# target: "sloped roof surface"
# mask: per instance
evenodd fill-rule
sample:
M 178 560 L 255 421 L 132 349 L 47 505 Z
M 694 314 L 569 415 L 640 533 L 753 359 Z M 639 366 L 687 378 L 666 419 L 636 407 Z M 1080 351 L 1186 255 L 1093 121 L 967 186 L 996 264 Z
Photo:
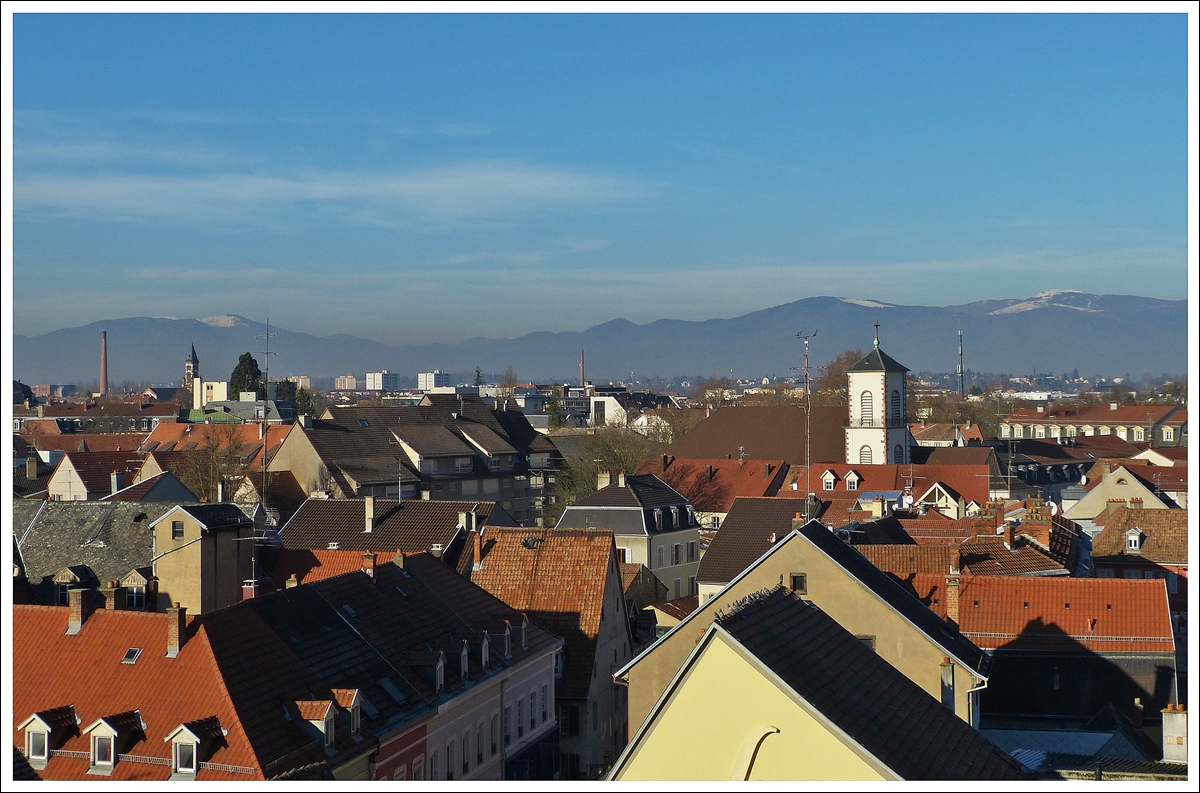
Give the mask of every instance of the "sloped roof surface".
M 1024 776 L 1019 764 L 812 604 L 780 588 L 717 620 L 720 626 L 809 703 L 903 779 L 1020 779 Z
M 786 473 L 787 465 L 784 460 L 766 460 L 740 461 L 721 458 L 668 458 L 667 468 L 663 471 L 661 458 L 650 458 L 643 462 L 639 470 L 645 473 L 653 473 L 661 477 L 676 490 L 687 495 L 698 511 L 713 512 L 728 512 L 735 498 L 773 496 L 778 490 Z
M 101 582 L 124 577 L 132 569 L 149 565 L 153 547 L 151 524 L 176 505 L 171 502 L 98 502 L 70 501 L 28 502 L 16 500 L 13 505 L 14 532 L 18 539 L 31 586 L 71 565 L 87 565 Z M 38 506 L 41 510 L 35 522 Z
M 1107 519 L 1103 532 L 1094 539 L 1091 554 L 1093 559 L 1113 563 L 1165 563 L 1188 564 L 1188 509 L 1132 509 L 1122 507 Z M 1126 532 L 1135 527 L 1141 530 L 1142 535 L 1140 553 L 1128 553 Z
M 626 476 L 626 486 L 620 486 L 617 482 L 617 476 L 615 473 L 611 484 L 575 501 L 571 506 L 576 507 L 639 507 L 652 508 L 666 506 L 684 506 L 688 503 L 686 498 L 657 476 L 653 474 L 636 474 Z
M 170 762 L 172 746 L 162 739 L 182 723 L 215 716 L 228 733 L 206 761 L 245 768 L 248 773 L 231 774 L 200 768 L 196 779 L 262 779 L 257 760 L 216 666 L 206 632 L 194 620 L 177 658 L 166 658 L 167 614 L 101 610 L 90 615 L 77 636 L 66 636 L 68 608 L 18 605 L 13 607 L 13 726 L 34 712 L 68 704 L 73 705 L 83 728 L 97 719 L 132 710 L 139 711 L 147 731 L 126 753 Z M 158 765 L 119 760 L 109 778 L 117 780 L 164 780 L 170 771 Z M 87 779 L 87 758 L 53 757 L 41 776 L 50 779 Z M 89 737 L 76 734 L 60 748 L 70 751 L 89 752 Z M 130 647 L 144 649 L 134 664 L 122 664 L 122 659 Z M 21 733 L 14 731 L 14 742 L 24 741 Z
M 209 528 L 216 528 L 253 522 L 238 506 L 230 503 L 211 503 L 209 504 L 186 504 L 180 506 L 199 522 Z
M 67 452 L 59 464 L 60 469 L 69 461 L 89 493 L 111 493 L 111 474 L 118 471 L 125 477 L 125 481 L 130 481 L 142 465 L 135 448 L 128 451 L 115 452 Z
M 28 435 L 27 440 L 40 450 L 51 451 L 125 452 L 134 453 L 146 440 L 148 433 L 66 433 L 51 435 Z
M 862 359 L 847 369 L 847 372 L 862 372 L 873 371 L 908 373 L 909 369 L 901 364 L 876 346 Z
M 1140 405 L 1119 406 L 1114 410 L 1107 404 L 1055 409 L 1039 412 L 1036 407 L 1018 408 L 1011 411 L 1007 419 L 1008 423 L 1042 423 L 1112 425 L 1123 424 L 1135 425 L 1142 424 L 1146 425 L 1158 423 L 1170 416 L 1171 424 L 1179 420 L 1186 421 L 1186 412 L 1169 405 Z
M 468 573 L 470 580 L 518 611 L 527 612 L 535 622 L 566 640 L 567 669 L 557 688 L 562 696 L 569 698 L 586 698 L 591 679 L 596 639 L 600 630 L 605 590 L 615 546 L 612 531 L 579 529 L 525 529 L 513 528 L 484 531 L 482 566 Z
M 735 499 L 721 526 L 700 561 L 696 581 L 703 583 L 726 583 L 739 575 L 772 547 L 771 536 L 779 541 L 791 531 L 793 520 L 802 507 L 797 501 L 774 498 L 743 498 Z
M 475 450 L 448 428 L 444 426 L 434 425 L 414 425 L 399 425 L 393 430 L 400 440 L 412 448 L 423 457 L 472 457 L 476 454 Z
M 668 454 L 680 459 L 687 458 L 705 459 L 722 458 L 737 460 L 744 450 L 745 460 L 784 460 L 793 465 L 803 465 L 805 459 L 805 408 L 795 406 L 740 406 L 722 408 L 714 412 L 665 449 Z M 811 458 L 813 462 L 844 462 L 845 454 L 844 428 L 848 423 L 848 408 L 844 406 L 813 406 L 811 425 Z
M 798 529 L 800 533 L 841 567 L 933 641 L 973 670 L 986 677 L 991 665 L 990 658 L 967 638 L 927 609 L 924 605 L 892 577 L 877 568 L 853 547 L 845 543 L 816 521 L 811 521 Z
M 906 545 L 878 544 L 855 546 L 856 550 L 879 569 L 889 573 L 919 573 L 942 574 L 948 573 L 952 560 L 951 548 L 947 545 Z
M 299 549 L 283 548 L 276 553 L 272 570 L 272 578 L 276 588 L 283 588 L 290 577 L 295 575 L 298 583 L 312 583 L 346 573 L 362 569 L 364 551 L 353 550 Z M 376 553 L 376 565 L 392 562 L 395 551 L 371 551 Z
M 259 438 L 261 424 L 195 424 L 181 423 L 176 424 L 160 424 L 146 439 L 142 448 L 146 451 L 153 451 L 171 442 L 176 444 L 176 448 L 186 443 L 195 443 L 199 447 L 215 441 L 219 449 L 224 450 L 231 444 L 236 444 L 247 452 L 252 452 L 251 458 L 245 462 L 253 468 L 261 468 L 263 461 L 263 452 L 266 450 L 268 461 L 295 425 L 266 425 L 264 437 Z
M 960 631 L 978 645 L 990 650 L 999 647 L 1075 651 L 1080 644 L 1094 652 L 1175 652 L 1171 621 L 1164 580 L 1013 576 L 974 576 L 961 579 L 959 599 Z M 944 618 L 946 611 L 944 593 L 945 576 L 918 575 L 905 577 L 905 587 L 928 604 L 930 611 Z
M 374 499 L 375 526 L 372 532 L 365 533 L 365 499 L 307 499 L 280 531 L 280 539 L 286 549 L 324 549 L 336 542 L 342 550 L 403 550 L 410 552 L 429 550 L 434 544 L 448 545 L 458 532 L 459 512 L 475 512 L 486 525 L 514 525 L 513 519 L 493 502 Z
M 652 604 L 653 608 L 662 611 L 667 614 L 678 619 L 682 620 L 695 611 L 699 606 L 699 600 L 698 596 L 693 595 L 678 598 L 668 601 Z
M 104 497 L 100 501 L 124 501 L 135 502 L 161 500 L 158 496 L 162 494 L 167 494 L 167 500 L 176 501 L 184 500 L 193 501 L 198 501 L 196 494 L 192 493 L 171 471 L 164 471 L 151 477 L 144 479 L 117 492 Z

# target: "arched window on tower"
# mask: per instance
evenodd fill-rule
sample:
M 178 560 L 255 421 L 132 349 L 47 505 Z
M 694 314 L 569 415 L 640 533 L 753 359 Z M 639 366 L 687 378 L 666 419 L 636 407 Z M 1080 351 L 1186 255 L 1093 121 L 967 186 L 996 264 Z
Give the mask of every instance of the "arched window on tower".
M 871 391 L 862 391 L 860 398 L 860 426 L 873 426 L 873 399 Z
M 891 412 L 890 421 L 893 426 L 900 426 L 902 422 L 901 403 L 901 396 L 898 390 L 891 391 Z
M 872 464 L 872 451 L 870 446 L 864 444 L 859 451 L 859 465 L 868 465 Z
M 903 446 L 899 444 L 894 446 L 893 458 L 894 456 L 893 462 L 897 464 L 905 462 L 903 458 L 904 454 Z

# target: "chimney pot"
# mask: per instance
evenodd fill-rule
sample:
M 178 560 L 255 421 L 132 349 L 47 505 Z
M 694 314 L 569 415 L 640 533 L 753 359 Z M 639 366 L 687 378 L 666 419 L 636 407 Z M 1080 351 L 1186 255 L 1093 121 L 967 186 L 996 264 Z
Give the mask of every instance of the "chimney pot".
M 474 553 L 473 566 L 473 570 L 477 570 L 481 569 L 482 563 L 482 530 L 476 530 L 473 534 L 473 547 Z
M 597 489 L 603 489 L 611 484 L 611 472 L 607 470 L 598 472 L 597 479 Z
M 119 581 L 113 580 L 109 580 L 107 585 L 98 590 L 104 601 L 104 606 L 105 610 L 124 610 L 126 607 L 126 590 L 120 586 Z
M 712 481 L 714 475 L 714 471 L 713 466 L 710 464 L 706 466 L 706 481 Z
M 369 495 L 364 497 L 364 518 L 365 524 L 364 533 L 368 533 L 372 532 L 375 526 L 374 503 L 374 497 Z
M 665 452 L 661 456 L 661 468 L 664 473 L 667 469 L 669 464 L 668 456 Z
M 258 583 L 254 580 L 247 580 L 243 582 L 242 589 L 242 599 L 245 600 L 253 599 L 258 594 Z
M 362 555 L 362 570 L 369 576 L 374 578 L 376 561 L 377 555 L 372 552 L 364 552 Z
M 959 607 L 960 581 L 959 576 L 955 575 L 953 576 L 947 576 L 945 580 L 946 586 L 946 620 L 958 627 L 960 615 Z
M 181 607 L 180 602 L 175 602 L 173 607 L 167 609 L 167 650 L 166 657 L 171 658 L 177 657 L 186 640 L 186 607 Z
M 618 472 L 618 487 L 626 487 L 626 476 L 624 471 Z
M 34 454 L 30 454 L 26 460 L 26 479 L 33 480 L 37 478 L 37 469 L 38 457 Z
M 285 588 L 293 588 L 298 586 L 299 582 L 296 574 L 292 573 L 289 577 L 285 583 Z

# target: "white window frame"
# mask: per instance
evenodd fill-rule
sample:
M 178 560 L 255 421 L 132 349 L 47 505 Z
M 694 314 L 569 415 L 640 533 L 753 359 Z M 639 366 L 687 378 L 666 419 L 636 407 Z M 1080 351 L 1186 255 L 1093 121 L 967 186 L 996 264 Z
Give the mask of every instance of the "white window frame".
M 335 719 L 333 713 L 329 713 L 324 720 L 324 732 L 325 746 L 330 747 L 334 745 L 335 729 Z
M 91 750 L 90 765 L 93 767 L 110 768 L 114 767 L 115 740 L 115 736 L 93 734 L 91 737 Z M 100 761 L 98 748 L 101 741 L 106 741 L 108 748 L 108 761 Z
M 49 759 L 49 733 L 42 730 L 26 729 L 26 756 L 32 761 L 36 761 L 43 762 Z M 42 740 L 42 753 L 39 755 L 35 753 L 33 743 L 35 736 L 40 736 Z
M 846 482 L 846 491 L 858 491 L 858 478 L 849 478 L 845 480 Z
M 174 743 L 172 757 L 173 768 L 175 773 L 192 774 L 196 774 L 198 769 L 198 760 L 199 748 L 198 744 L 188 741 L 178 741 Z M 181 762 L 180 753 L 183 747 L 188 747 L 191 751 L 191 767 L 187 767 Z

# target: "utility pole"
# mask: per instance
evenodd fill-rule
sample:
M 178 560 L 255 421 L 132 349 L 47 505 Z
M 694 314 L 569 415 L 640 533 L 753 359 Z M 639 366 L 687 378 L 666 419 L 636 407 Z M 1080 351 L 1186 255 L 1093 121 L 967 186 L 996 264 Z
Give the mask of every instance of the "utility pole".
M 960 397 L 965 397 L 964 369 L 963 364 L 962 330 L 958 330 L 958 336 L 959 340 L 958 347 L 958 355 L 959 359 L 957 375 L 958 374 Z
M 268 479 L 267 474 L 268 430 L 267 416 L 268 410 L 269 367 L 269 356 L 274 353 L 269 350 L 269 339 L 273 335 L 269 329 L 269 316 L 265 323 L 265 334 L 256 337 L 264 340 L 264 350 L 260 352 L 264 355 L 264 397 L 263 412 L 261 420 L 261 437 L 263 441 L 262 456 L 262 479 L 261 502 L 266 521 L 270 519 L 267 504 L 267 495 Z
M 806 522 L 812 519 L 811 498 L 813 494 L 811 490 L 811 452 L 810 448 L 811 428 L 811 390 L 809 378 L 809 345 L 810 339 L 815 338 L 818 332 L 814 330 L 812 334 L 806 334 L 802 331 L 796 333 L 796 337 L 802 338 L 804 345 L 804 383 L 806 399 L 805 444 L 806 481 L 805 516 Z

